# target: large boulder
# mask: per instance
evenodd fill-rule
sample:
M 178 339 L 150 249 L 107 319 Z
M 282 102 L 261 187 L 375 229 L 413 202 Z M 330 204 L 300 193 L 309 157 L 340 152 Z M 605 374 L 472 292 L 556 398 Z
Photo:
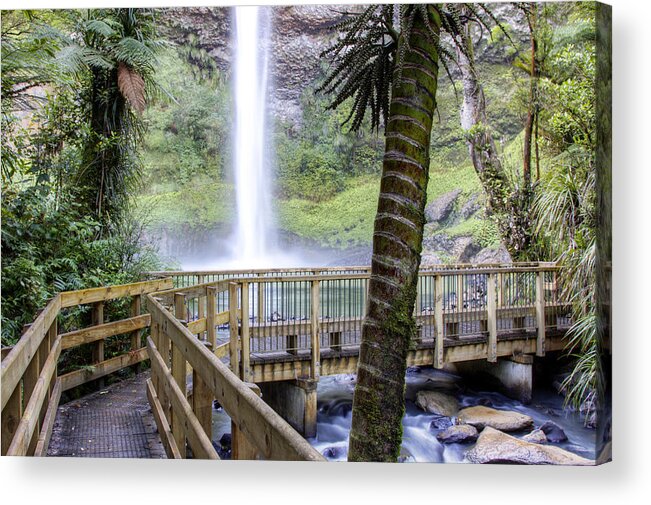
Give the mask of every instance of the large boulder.
M 473 463 L 493 463 L 571 465 L 593 465 L 594 461 L 579 456 L 554 446 L 543 445 L 527 442 L 487 426 L 480 435 L 475 446 L 464 454 L 466 459 Z
M 529 429 L 533 427 L 533 420 L 530 416 L 516 412 L 498 410 L 484 406 L 472 406 L 459 411 L 458 416 L 458 422 L 461 424 L 469 424 L 474 426 L 479 430 L 489 427 L 499 430 L 508 432 Z
M 512 258 L 504 245 L 500 244 L 497 248 L 493 248 L 489 247 L 482 249 L 471 258 L 471 263 L 476 264 L 499 264 L 512 263 Z
M 448 219 L 454 208 L 455 202 L 461 193 L 461 189 L 456 189 L 441 196 L 426 206 L 425 211 L 425 215 L 427 223 L 442 223 Z
M 546 421 L 539 429 L 545 433 L 547 441 L 554 443 L 564 442 L 568 440 L 566 435 L 562 428 L 555 423 L 551 421 Z
M 478 430 L 473 426 L 463 424 L 465 425 L 455 425 L 450 427 L 445 430 L 438 433 L 436 437 L 438 441 L 445 444 L 458 443 L 471 443 L 476 441 L 478 437 Z
M 434 391 L 422 390 L 417 393 L 415 404 L 424 411 L 441 416 L 451 417 L 457 414 L 459 407 L 457 400 L 452 396 L 442 393 Z
M 547 438 L 544 432 L 540 429 L 537 429 L 521 438 L 522 440 L 527 442 L 539 444 L 543 444 L 547 443 Z

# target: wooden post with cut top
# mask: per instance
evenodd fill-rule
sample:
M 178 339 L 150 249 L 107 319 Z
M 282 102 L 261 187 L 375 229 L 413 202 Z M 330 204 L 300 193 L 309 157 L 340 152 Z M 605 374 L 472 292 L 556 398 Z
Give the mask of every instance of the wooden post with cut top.
M 443 302 L 443 279 L 440 274 L 436 274 L 434 278 L 434 338 L 435 344 L 433 366 L 439 369 L 443 367 L 444 353 L 444 341 Z
M 137 329 L 130 333 L 130 350 L 134 352 L 141 348 L 141 330 Z M 140 315 L 141 309 L 141 303 L 142 303 L 140 295 L 136 295 L 132 297 L 131 304 L 130 313 L 131 317 L 135 317 Z M 134 374 L 138 374 L 140 367 L 139 363 L 132 366 L 132 370 Z
M 182 351 L 172 341 L 171 345 L 172 349 L 172 365 L 171 370 L 173 378 L 183 393 L 187 395 L 186 380 L 186 363 Z M 172 409 L 172 420 L 171 424 L 172 430 L 177 447 L 182 457 L 186 458 L 186 442 L 182 422 L 182 417 Z M 181 293 L 175 293 L 174 297 L 175 317 L 180 321 L 184 321 L 186 316 L 185 294 Z
M 230 338 L 229 345 L 230 365 L 232 372 L 239 376 L 238 345 L 239 328 L 238 327 L 238 302 L 237 298 L 238 292 L 238 284 L 232 281 L 229 285 L 229 324 Z
M 536 273 L 536 311 L 537 329 L 536 352 L 536 356 L 545 356 L 545 306 L 544 283 L 544 275 L 543 271 L 539 270 Z
M 240 378 L 247 383 L 250 379 L 250 342 L 249 319 L 249 282 L 243 282 L 241 286 L 241 300 L 240 304 L 241 312 L 241 334 L 240 338 L 241 342 L 241 371 Z
M 311 313 L 310 317 L 311 327 L 311 379 L 318 379 L 320 375 L 320 339 L 319 316 L 319 302 L 320 304 L 319 289 L 320 284 L 318 280 L 311 280 Z
M 100 301 L 93 304 L 91 315 L 91 325 L 95 326 L 103 324 L 104 320 L 104 301 Z M 100 338 L 94 345 L 92 359 L 93 364 L 97 364 L 104 361 L 105 349 L 105 340 Z M 100 378 L 96 383 L 101 390 L 105 384 L 104 378 Z
M 217 297 L 216 287 L 212 286 L 208 286 L 206 289 L 206 327 L 207 331 L 206 333 L 207 341 L 210 343 L 212 351 L 214 352 L 216 348 L 216 327 Z
M 258 458 L 258 452 L 255 447 L 247 438 L 236 423 L 232 421 L 231 424 L 231 446 L 232 452 L 230 457 L 234 460 L 254 460 Z M 248 383 L 246 384 L 257 396 L 261 396 L 260 388 L 255 383 Z

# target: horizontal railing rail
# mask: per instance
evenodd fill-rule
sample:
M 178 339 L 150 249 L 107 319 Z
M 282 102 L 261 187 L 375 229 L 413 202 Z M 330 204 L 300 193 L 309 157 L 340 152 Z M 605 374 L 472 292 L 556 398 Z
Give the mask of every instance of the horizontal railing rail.
M 253 384 L 246 384 L 235 374 L 200 340 L 183 324 L 181 319 L 185 312 L 183 294 L 177 294 L 173 313 L 158 300 L 156 295 L 148 295 L 148 305 L 152 319 L 152 335 L 148 340 L 148 350 L 152 365 L 152 376 L 148 383 L 149 399 L 169 458 L 186 457 L 188 445 L 193 457 L 219 459 L 211 444 L 212 424 L 211 419 L 212 403 L 215 398 L 232 420 L 231 437 L 233 459 L 256 459 L 323 461 L 324 457 L 259 397 L 259 389 Z M 192 404 L 187 399 L 186 375 L 188 364 L 192 371 Z M 212 296 L 210 291 L 207 287 L 207 297 Z
M 127 367 L 134 366 L 148 358 L 146 350 L 141 344 L 141 332 L 150 325 L 150 314 L 141 314 L 141 295 L 172 287 L 172 278 L 59 293 L 53 297 L 10 350 L 3 349 L 1 368 L 2 433 L 2 455 L 46 455 L 57 410 L 62 392 L 108 375 Z M 79 305 L 92 305 L 92 326 L 65 333 L 58 334 L 58 317 L 61 311 Z M 62 352 L 88 343 L 94 346 L 93 361 L 86 367 L 62 375 L 58 375 L 58 362 Z M 131 317 L 118 321 L 104 322 L 104 303 L 126 297 L 131 298 Z M 129 335 L 129 351 L 109 359 L 104 359 L 104 343 L 107 338 L 118 335 Z
M 310 360 L 309 379 L 318 378 L 322 352 L 340 352 L 347 347 L 359 345 L 367 298 L 369 271 L 333 273 L 315 269 L 308 273 L 294 269 L 286 277 L 279 271 L 245 271 L 252 276 L 217 280 L 186 287 L 179 287 L 154 294 L 162 303 L 173 310 L 192 333 L 215 349 L 219 356 L 229 356 L 232 369 L 245 381 L 253 380 L 252 365 L 254 361 L 284 354 Z M 542 356 L 545 351 L 545 335 L 551 331 L 567 329 L 571 323 L 569 303 L 562 300 L 557 279 L 558 267 L 552 263 L 527 263 L 504 265 L 446 265 L 420 270 L 414 314 L 418 329 L 415 344 L 434 347 L 434 366 L 443 367 L 445 342 L 454 342 L 469 336 L 487 343 L 486 360 L 497 361 L 497 339 L 518 334 L 536 339 L 536 353 Z
M 302 361 L 298 379 L 319 379 L 323 357 L 341 356 L 359 345 L 366 307 L 370 270 L 366 267 L 170 272 L 151 272 L 152 281 L 61 293 L 54 297 L 11 349 L 2 351 L 2 454 L 46 454 L 61 392 L 149 359 L 153 375 L 147 383 L 147 393 L 168 457 L 218 458 L 211 439 L 212 400 L 217 399 L 232 419 L 233 458 L 320 460 L 321 456 L 260 398 L 254 380 L 278 380 L 266 372 L 260 376 L 254 367 L 274 359 Z M 566 330 L 571 324 L 571 306 L 562 296 L 558 280 L 558 268 L 553 262 L 501 265 L 440 265 L 420 270 L 414 314 L 418 329 L 414 346 L 429 350 L 433 366 L 441 368 L 446 358 L 445 346 L 482 341 L 487 361 L 497 361 L 499 339 L 520 338 L 535 339 L 535 354 L 545 355 L 547 334 Z M 83 304 L 92 306 L 92 326 L 59 334 L 56 321 L 61 310 Z M 62 352 L 81 345 L 94 346 L 92 365 L 59 376 L 56 364 Z M 130 317 L 117 321 L 104 321 L 104 303 L 126 297 L 131 297 Z M 105 338 L 125 334 L 131 337 L 129 352 L 104 360 Z M 150 336 L 142 346 L 142 331 L 149 327 Z M 146 296 L 146 314 L 141 309 L 141 296 Z M 188 372 L 192 374 L 191 392 L 186 384 Z M 532 339 L 527 352 L 534 352 Z

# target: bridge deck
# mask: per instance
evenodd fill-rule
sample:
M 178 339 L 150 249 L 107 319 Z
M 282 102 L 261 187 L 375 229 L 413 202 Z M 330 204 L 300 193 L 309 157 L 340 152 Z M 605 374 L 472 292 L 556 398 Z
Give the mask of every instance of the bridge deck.
M 146 381 L 149 376 L 148 372 L 111 385 L 85 397 L 61 405 L 58 409 L 51 440 L 47 455 L 63 457 L 139 458 L 167 458 L 157 431 L 155 422 L 146 395 Z

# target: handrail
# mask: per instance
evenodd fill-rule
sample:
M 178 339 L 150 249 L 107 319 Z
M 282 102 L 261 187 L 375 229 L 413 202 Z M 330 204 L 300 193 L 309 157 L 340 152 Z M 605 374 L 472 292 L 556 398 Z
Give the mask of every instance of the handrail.
M 19 340 L 3 358 L 1 363 L 2 455 L 44 455 L 47 451 L 61 392 L 102 377 L 129 366 L 134 366 L 147 358 L 146 350 L 140 347 L 140 330 L 149 327 L 149 315 L 140 315 L 140 295 L 171 287 L 173 282 L 171 278 L 150 281 L 65 292 L 55 295 L 26 330 Z M 62 350 L 90 343 L 97 349 L 101 347 L 101 352 L 95 352 L 94 371 L 78 370 L 58 377 L 57 364 Z M 91 327 L 58 335 L 57 319 L 62 309 L 84 304 L 93 304 L 93 323 Z M 104 323 L 103 306 L 105 301 L 126 297 L 132 297 L 132 317 L 119 321 Z M 126 334 L 131 336 L 131 349 L 126 353 L 104 361 L 103 343 L 108 336 Z
M 171 313 L 157 300 L 155 294 L 147 297 L 152 320 L 153 336 L 148 341 L 148 350 L 153 362 L 157 363 L 153 370 L 151 382 L 156 395 L 163 400 L 153 405 L 157 411 L 165 413 L 165 417 L 171 427 L 169 439 L 163 444 L 167 447 L 177 446 L 178 454 L 183 457 L 187 438 L 195 456 L 201 448 L 202 436 L 197 432 L 196 425 L 202 426 L 206 436 L 210 436 L 211 422 L 200 422 L 201 411 L 210 408 L 215 397 L 233 421 L 232 440 L 234 455 L 248 445 L 264 459 L 321 461 L 325 459 L 283 419 L 252 391 L 252 385 L 244 383 L 199 340 Z M 192 413 L 183 408 L 186 392 L 186 361 L 193 369 L 193 400 Z M 166 430 L 161 422 L 158 432 L 162 433 Z M 172 389 L 178 389 L 178 394 L 167 394 Z M 185 418 L 187 422 L 181 423 L 179 417 Z M 171 354 L 171 364 L 166 357 Z
M 245 381 L 254 381 L 251 365 L 253 358 L 280 352 L 292 354 L 309 353 L 309 379 L 319 379 L 322 346 L 339 352 L 343 346 L 357 345 L 360 338 L 370 272 L 349 274 L 236 277 L 187 287 L 179 287 L 154 295 L 169 306 L 175 305 L 178 318 L 201 337 L 205 332 L 208 344 L 216 346 L 215 327 L 228 324 L 229 338 L 228 346 L 232 369 Z M 418 326 L 417 344 L 430 343 L 434 348 L 434 366 L 441 368 L 445 362 L 444 340 L 474 335 L 485 336 L 487 344 L 486 360 L 497 361 L 497 336 L 514 332 L 534 332 L 536 336 L 536 355 L 545 355 L 547 332 L 561 325 L 569 326 L 568 302 L 561 300 L 557 279 L 558 266 L 552 263 L 536 264 L 516 264 L 498 268 L 474 265 L 470 268 L 420 271 L 414 315 Z M 216 292 L 221 296 L 219 306 L 214 299 Z
M 168 457 L 185 457 L 188 442 L 195 457 L 217 458 L 209 439 L 212 400 L 216 398 L 232 418 L 233 458 L 324 459 L 258 396 L 253 357 L 269 352 L 308 353 L 309 364 L 300 369 L 307 379 L 319 378 L 322 346 L 338 353 L 345 345 L 354 345 L 361 331 L 370 273 L 369 267 L 222 271 L 214 275 L 248 274 L 248 277 L 228 277 L 175 288 L 173 276 L 126 285 L 95 288 L 57 294 L 46 306 L 17 343 L 2 359 L 2 454 L 45 454 L 61 392 L 150 358 L 153 377 L 147 382 L 147 393 Z M 434 367 L 444 366 L 444 339 L 457 339 L 475 331 L 486 337 L 486 360 L 496 361 L 498 334 L 513 330 L 535 333 L 535 354 L 544 356 L 546 333 L 568 319 L 566 302 L 561 300 L 556 279 L 559 266 L 552 263 L 528 263 L 504 265 L 443 265 L 421 270 L 414 314 L 419 330 L 416 344 L 431 342 Z M 80 370 L 58 377 L 55 364 L 62 350 L 88 343 L 96 347 L 94 371 Z M 93 326 L 58 335 L 57 317 L 62 309 L 79 304 L 93 305 Z M 103 305 L 106 300 L 132 296 L 132 316 L 120 321 L 104 322 Z M 130 352 L 108 360 L 103 358 L 103 342 L 107 336 L 127 333 L 132 336 Z M 185 378 L 189 364 L 193 372 L 193 391 L 189 400 Z M 145 347 L 140 346 L 140 330 L 149 327 L 151 331 Z M 146 295 L 148 314 L 140 315 L 140 295 Z M 228 339 L 217 341 L 217 330 L 228 329 Z M 230 369 L 219 358 L 230 356 Z
M 330 272 L 353 271 L 357 270 L 368 271 L 372 268 L 368 265 L 359 265 L 355 266 L 308 267 L 269 268 L 251 269 L 228 269 L 206 270 L 185 270 L 151 271 L 146 273 L 146 275 L 157 277 L 193 276 L 204 275 L 249 275 L 273 273 L 319 272 Z M 519 262 L 517 263 L 487 263 L 479 264 L 467 263 L 445 264 L 430 265 L 426 267 L 421 267 L 421 271 L 444 270 L 475 269 L 480 268 L 500 268 L 527 267 L 536 267 L 540 266 L 547 267 L 554 266 L 555 262 Z

